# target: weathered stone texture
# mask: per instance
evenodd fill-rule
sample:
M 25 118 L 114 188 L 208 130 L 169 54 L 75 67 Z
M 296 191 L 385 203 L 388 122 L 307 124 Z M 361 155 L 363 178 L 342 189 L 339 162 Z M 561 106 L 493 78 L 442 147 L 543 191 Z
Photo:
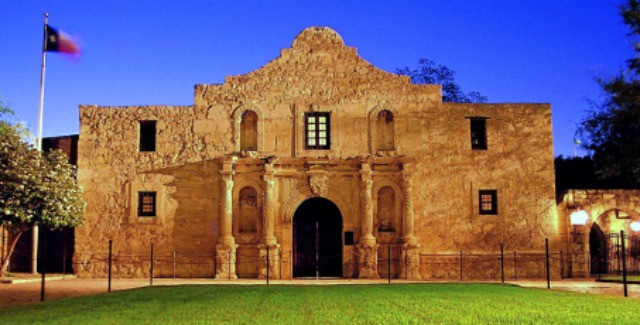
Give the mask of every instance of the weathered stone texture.
M 564 251 L 570 253 L 569 258 L 565 258 L 564 275 L 576 277 L 589 276 L 591 256 L 590 233 L 593 228 L 597 228 L 605 236 L 613 235 L 618 236 L 622 230 L 628 236 L 637 236 L 637 232 L 630 227 L 633 222 L 640 222 L 640 190 L 615 190 L 587 189 L 585 190 L 568 190 L 562 197 L 562 201 L 558 204 L 560 243 Z M 571 214 L 581 210 L 586 212 L 588 217 L 583 225 L 571 225 Z M 611 259 L 619 261 L 619 256 L 615 256 L 616 250 L 613 246 L 606 249 Z M 636 261 L 638 256 L 633 257 Z
M 343 245 L 343 277 L 387 276 L 387 245 L 392 245 L 392 275 L 416 278 L 440 278 L 452 272 L 447 268 L 426 267 L 424 255 L 454 252 L 494 252 L 500 244 L 522 253 L 544 250 L 544 239 L 550 237 L 554 251 L 558 225 L 555 202 L 550 106 L 546 104 L 464 104 L 442 103 L 440 85 L 413 85 L 408 78 L 381 71 L 358 56 L 355 48 L 345 46 L 340 36 L 328 28 L 306 28 L 278 58 L 246 75 L 228 77 L 223 85 L 196 85 L 193 106 L 80 107 L 79 179 L 88 201 L 86 225 L 78 229 L 76 249 L 77 272 L 85 277 L 105 274 L 103 260 L 109 238 L 114 241 L 114 252 L 139 255 L 137 262 L 117 268 L 122 275 L 143 276 L 148 270 L 148 251 L 152 241 L 157 252 L 201 259 L 197 264 L 179 263 L 175 268 L 177 275 L 261 277 L 266 276 L 266 243 L 280 245 L 270 250 L 270 276 L 286 278 L 292 277 L 293 257 L 292 220 L 297 207 L 308 198 L 324 197 L 340 208 L 344 232 L 353 232 L 354 245 Z M 305 150 L 304 112 L 331 112 L 331 150 Z M 248 185 L 257 191 L 256 231 L 239 232 L 239 192 Z M 138 122 L 146 120 L 157 120 L 157 148 L 155 152 L 138 152 Z M 145 190 L 159 192 L 157 217 L 153 218 L 136 217 L 136 192 Z M 486 117 L 488 150 L 471 150 L 469 117 Z M 498 190 L 498 215 L 484 216 L 478 215 L 478 189 Z M 255 113 L 258 123 L 248 129 L 257 133 L 256 150 L 242 151 L 242 116 L 247 110 Z M 227 209 L 231 209 L 232 241 L 219 239 Z M 389 111 L 394 139 L 389 139 L 389 125 L 376 122 L 381 111 Z M 538 262 L 531 262 L 530 268 L 523 266 L 522 276 L 540 277 Z M 174 272 L 173 265 L 165 265 L 159 270 L 164 276 Z M 230 191 L 232 204 L 224 208 L 226 191 Z M 266 226 L 264 218 L 273 215 L 273 229 Z M 393 220 L 391 228 L 380 224 L 380 219 Z M 385 187 L 386 197 L 378 201 L 378 192 Z M 392 202 L 393 207 L 378 207 L 378 202 Z M 488 277 L 480 271 L 467 273 Z

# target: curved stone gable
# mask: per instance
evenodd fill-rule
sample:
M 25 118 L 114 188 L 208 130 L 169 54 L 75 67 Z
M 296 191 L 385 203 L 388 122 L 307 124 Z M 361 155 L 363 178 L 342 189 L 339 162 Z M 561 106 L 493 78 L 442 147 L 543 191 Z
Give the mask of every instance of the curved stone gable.
M 338 33 L 327 27 L 311 27 L 302 31 L 294 40 L 291 48 L 283 49 L 280 56 L 259 69 L 243 75 L 227 77 L 223 85 L 197 85 L 195 92 L 196 105 L 226 104 L 235 102 L 268 101 L 278 102 L 303 100 L 320 104 L 344 103 L 355 102 L 364 99 L 372 101 L 396 101 L 401 99 L 416 102 L 426 102 L 441 101 L 441 85 L 412 85 L 409 77 L 387 72 L 377 68 L 359 56 L 355 48 L 346 46 Z

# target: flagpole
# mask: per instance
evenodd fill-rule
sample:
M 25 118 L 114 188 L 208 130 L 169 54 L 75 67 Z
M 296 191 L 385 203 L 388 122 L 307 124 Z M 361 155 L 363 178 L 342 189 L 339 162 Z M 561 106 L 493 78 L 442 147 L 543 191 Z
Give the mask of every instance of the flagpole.
M 37 136 L 37 150 L 40 151 L 42 150 L 42 133 L 43 117 L 44 95 L 45 78 L 46 64 L 46 39 L 47 35 L 46 28 L 48 21 L 48 13 L 44 13 L 44 25 L 42 54 L 41 73 L 40 86 L 39 109 L 38 125 Z
M 46 51 L 47 33 L 48 13 L 44 12 L 44 19 L 43 41 L 42 50 L 41 74 L 40 85 L 39 108 L 38 125 L 36 143 L 36 148 L 40 153 L 42 150 L 42 138 L 43 116 L 44 94 L 46 63 Z M 37 273 L 39 230 L 37 225 L 32 226 L 32 264 L 31 273 Z

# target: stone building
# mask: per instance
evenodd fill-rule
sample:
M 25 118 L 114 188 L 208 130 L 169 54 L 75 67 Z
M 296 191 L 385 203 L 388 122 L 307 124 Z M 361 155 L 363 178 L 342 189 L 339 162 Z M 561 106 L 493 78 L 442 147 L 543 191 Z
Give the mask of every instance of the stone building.
M 566 191 L 558 205 L 558 211 L 561 222 L 561 230 L 560 238 L 565 247 L 564 251 L 569 253 L 566 266 L 563 273 L 564 277 L 586 277 L 599 274 L 621 274 L 623 265 L 622 260 L 624 249 L 629 273 L 640 274 L 640 238 L 638 234 L 640 230 L 640 190 L 575 189 Z M 624 238 L 625 247 L 623 247 L 621 238 Z
M 464 271 L 464 278 L 490 278 L 496 276 L 496 258 L 479 258 L 500 252 L 500 246 L 524 256 L 545 253 L 545 237 L 550 239 L 553 253 L 557 253 L 560 228 L 555 204 L 551 113 L 549 104 L 467 104 L 442 102 L 441 86 L 412 84 L 409 78 L 380 70 L 360 57 L 355 48 L 346 46 L 340 36 L 330 28 L 314 27 L 303 30 L 279 57 L 246 75 L 227 77 L 223 84 L 195 85 L 194 106 L 143 106 L 109 107 L 86 105 L 80 107 L 79 178 L 87 199 L 86 224 L 76 230 L 74 263 L 80 276 L 103 276 L 106 272 L 105 253 L 110 239 L 117 256 L 138 256 L 114 266 L 114 272 L 123 276 L 143 276 L 149 272 L 148 252 L 152 242 L 156 253 L 190 256 L 190 263 L 157 264 L 155 274 L 225 278 L 264 278 L 268 270 L 271 278 L 316 277 L 375 278 L 388 276 L 418 279 L 457 278 Z M 519 261 L 518 277 L 544 277 L 543 258 Z M 551 261 L 553 277 L 560 275 L 559 263 Z M 467 263 L 451 261 L 464 253 Z

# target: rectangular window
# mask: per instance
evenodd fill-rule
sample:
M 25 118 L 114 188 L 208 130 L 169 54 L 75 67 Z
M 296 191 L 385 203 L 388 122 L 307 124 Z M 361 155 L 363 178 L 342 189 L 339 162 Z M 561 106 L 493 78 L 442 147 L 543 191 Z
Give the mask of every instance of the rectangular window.
M 470 125 L 471 145 L 472 150 L 487 150 L 486 122 L 487 118 L 470 118 Z
M 497 190 L 479 190 L 479 215 L 498 215 Z
M 139 143 L 139 152 L 152 152 L 156 151 L 156 121 L 140 121 L 139 128 L 139 136 L 140 134 Z
M 330 149 L 330 112 L 313 112 L 311 113 L 305 113 L 305 149 L 317 149 L 326 150 Z
M 152 217 L 156 216 L 156 192 L 138 192 L 138 217 Z

